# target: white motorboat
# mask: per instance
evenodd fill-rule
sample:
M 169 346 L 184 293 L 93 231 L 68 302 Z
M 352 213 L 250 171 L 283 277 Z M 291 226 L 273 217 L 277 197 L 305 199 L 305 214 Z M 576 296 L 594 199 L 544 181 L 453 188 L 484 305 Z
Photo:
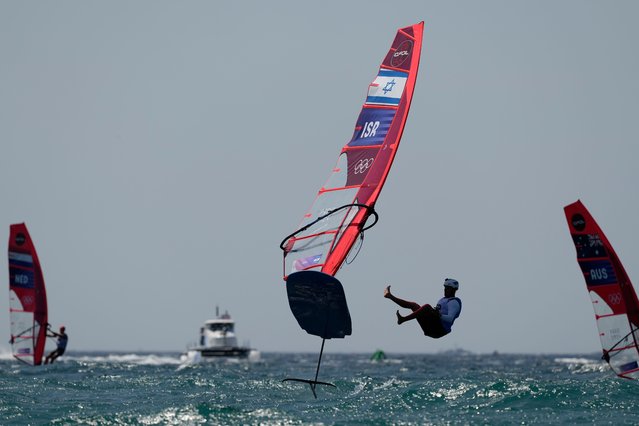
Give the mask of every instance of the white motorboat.
M 183 361 L 192 362 L 196 362 L 206 359 L 234 358 L 243 359 L 248 359 L 252 361 L 259 360 L 260 352 L 247 346 L 239 346 L 235 332 L 235 323 L 227 311 L 219 316 L 219 309 L 216 307 L 216 318 L 207 320 L 200 329 L 199 341 L 197 345 L 189 347 L 186 354 L 182 355 Z

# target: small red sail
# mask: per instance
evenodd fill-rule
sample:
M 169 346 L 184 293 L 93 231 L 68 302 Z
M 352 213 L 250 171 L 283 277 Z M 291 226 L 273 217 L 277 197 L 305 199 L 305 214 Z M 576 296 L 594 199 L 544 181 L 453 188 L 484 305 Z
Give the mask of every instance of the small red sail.
M 326 184 L 320 189 L 310 210 L 304 217 L 297 231 L 284 239 L 281 246 L 284 252 L 284 278 L 295 272 L 310 270 L 320 271 L 332 276 L 336 274 L 363 230 L 366 229 L 369 216 L 374 213 L 374 206 L 390 170 L 402 135 L 410 107 L 419 65 L 424 22 L 398 30 L 391 47 L 385 57 L 373 82 L 369 85 L 367 96 L 356 123 L 352 138 L 342 149 L 336 164 Z
M 46 341 L 46 332 L 48 321 L 47 299 L 43 275 L 35 248 L 25 224 L 11 224 L 8 248 L 10 321 L 12 351 L 14 358 L 31 365 L 41 365 Z
M 584 277 L 592 302 L 604 356 L 615 373 L 622 378 L 639 379 L 639 351 L 638 347 L 639 311 L 639 300 L 624 268 L 613 248 L 601 229 L 583 204 L 579 200 L 563 208 L 577 253 L 577 260 Z

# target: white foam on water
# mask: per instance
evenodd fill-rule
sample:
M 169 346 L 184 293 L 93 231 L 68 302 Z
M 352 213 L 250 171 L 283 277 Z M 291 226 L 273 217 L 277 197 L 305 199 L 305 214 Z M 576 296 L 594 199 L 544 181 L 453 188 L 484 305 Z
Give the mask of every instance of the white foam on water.
M 82 362 L 107 363 L 124 363 L 140 365 L 176 365 L 181 363 L 179 357 L 167 355 L 145 354 L 135 354 L 115 354 L 95 355 L 73 356 L 64 356 L 59 359 L 62 360 Z

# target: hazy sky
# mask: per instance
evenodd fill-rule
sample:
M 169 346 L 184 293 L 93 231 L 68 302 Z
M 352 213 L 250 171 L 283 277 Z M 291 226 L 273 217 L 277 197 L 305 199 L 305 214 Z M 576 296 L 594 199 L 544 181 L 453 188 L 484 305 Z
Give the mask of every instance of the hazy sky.
M 300 330 L 289 308 L 282 273 L 281 238 L 294 231 L 351 135 L 367 90 L 398 29 L 425 20 L 423 53 L 411 110 L 395 163 L 376 207 L 381 220 L 367 235 L 358 259 L 336 275 L 344 285 L 353 322 L 353 336 L 328 342 L 326 352 L 431 352 L 459 348 L 480 352 L 584 353 L 600 351 L 593 312 L 563 214 L 563 206 L 580 198 L 607 234 L 632 279 L 639 283 L 639 225 L 639 166 L 638 2 L 565 1 L 405 2 L 193 1 L 87 1 L 29 2 L 0 0 L 0 240 L 7 244 L 10 223 L 25 222 L 36 245 L 47 285 L 51 324 L 67 326 L 70 350 L 179 351 L 195 340 L 202 321 L 214 316 L 216 304 L 234 316 L 239 340 L 263 351 L 318 351 L 321 340 Z M 442 294 L 445 277 L 458 278 L 464 308 L 450 335 L 438 340 L 424 338 L 416 322 L 396 326 L 395 305 L 381 297 L 387 283 L 401 297 L 434 304 Z M 5 295 L 0 300 L 0 343 L 9 339 L 7 254 L 0 257 Z

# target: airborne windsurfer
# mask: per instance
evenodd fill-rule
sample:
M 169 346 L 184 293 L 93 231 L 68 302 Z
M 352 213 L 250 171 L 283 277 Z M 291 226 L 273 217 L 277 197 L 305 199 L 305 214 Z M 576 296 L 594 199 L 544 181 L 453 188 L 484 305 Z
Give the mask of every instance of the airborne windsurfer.
M 405 316 L 400 315 L 399 310 L 396 312 L 398 325 L 416 318 L 425 335 L 434 338 L 439 338 L 449 333 L 456 318 L 459 317 L 461 310 L 461 300 L 454 295 L 459 288 L 459 284 L 457 280 L 447 278 L 444 282 L 444 297 L 439 300 L 435 308 L 428 304 L 421 306 L 415 302 L 408 301 L 398 298 L 391 293 L 390 289 L 390 285 L 385 288 L 384 293 L 384 297 L 389 299 L 400 306 L 407 309 L 411 309 L 412 313 Z
M 48 325 L 47 330 L 47 337 L 57 337 L 57 345 L 56 349 L 51 352 L 45 359 L 45 364 L 53 363 L 55 360 L 65 352 L 68 341 L 68 336 L 65 332 L 65 327 L 61 326 L 58 334 L 50 329 L 50 325 Z

